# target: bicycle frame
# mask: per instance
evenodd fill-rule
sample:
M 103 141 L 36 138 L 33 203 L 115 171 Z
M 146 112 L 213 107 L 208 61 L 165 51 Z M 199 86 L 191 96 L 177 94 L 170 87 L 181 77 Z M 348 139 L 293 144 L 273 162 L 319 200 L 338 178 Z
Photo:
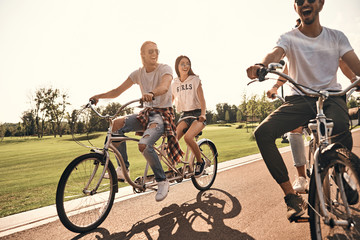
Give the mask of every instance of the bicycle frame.
M 126 169 L 125 162 L 121 154 L 113 143 L 114 142 L 121 142 L 132 141 L 139 142 L 139 139 L 122 136 L 117 136 L 112 132 L 113 125 L 112 121 L 116 116 L 119 112 L 127 106 L 135 102 L 141 102 L 140 98 L 139 100 L 134 100 L 127 103 L 120 108 L 114 116 L 103 116 L 99 113 L 96 110 L 89 102 L 87 105 L 87 107 L 91 108 L 99 117 L 104 118 L 109 122 L 109 127 L 106 136 L 106 138 L 103 149 L 94 149 L 92 150 L 98 153 L 106 155 L 105 166 L 96 186 L 90 193 L 95 193 L 100 185 L 101 181 L 105 174 L 108 164 L 110 160 L 110 156 L 109 151 L 113 152 L 117 161 L 121 168 L 126 181 L 132 186 L 135 192 L 143 192 L 147 189 L 153 189 L 157 184 L 148 174 L 149 167 L 149 163 L 147 161 L 145 168 L 143 176 L 135 179 L 134 181 L 130 179 L 129 174 L 123 169 Z M 167 179 L 170 181 L 180 181 L 185 178 L 188 178 L 195 175 L 192 173 L 193 167 L 193 163 L 192 159 L 194 159 L 191 150 L 187 146 L 185 157 L 181 161 L 184 165 L 180 168 L 176 168 L 172 161 L 168 157 L 166 151 L 166 138 L 163 134 L 160 146 L 154 148 L 157 153 L 160 160 L 162 162 L 176 175 Z M 86 188 L 84 191 L 88 192 L 87 188 L 93 178 L 90 178 Z M 205 155 L 201 153 L 205 160 L 208 161 Z M 97 167 L 94 171 L 93 175 L 97 171 Z M 186 170 L 189 166 L 189 170 L 187 173 Z M 186 118 L 192 118 L 191 116 Z M 196 136 L 196 140 L 199 138 Z M 200 175 L 195 177 L 200 177 Z

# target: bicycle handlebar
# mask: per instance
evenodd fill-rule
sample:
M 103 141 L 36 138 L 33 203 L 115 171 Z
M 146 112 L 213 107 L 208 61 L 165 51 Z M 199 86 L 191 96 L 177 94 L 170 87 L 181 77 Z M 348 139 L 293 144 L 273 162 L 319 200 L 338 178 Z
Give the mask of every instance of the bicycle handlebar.
M 315 90 L 309 91 L 304 88 L 304 87 L 297 83 L 291 77 L 287 75 L 282 72 L 280 72 L 276 69 L 282 68 L 284 65 L 284 61 L 282 60 L 281 59 L 280 63 L 270 63 L 267 68 L 263 67 L 257 70 L 258 80 L 259 82 L 266 80 L 266 78 L 265 78 L 268 73 L 272 73 L 284 78 L 297 88 L 300 91 L 305 95 L 311 97 L 315 97 L 326 96 L 324 97 L 333 96 L 342 96 L 346 94 L 350 89 L 359 87 L 357 86 L 360 82 L 360 78 L 358 77 L 357 76 L 357 80 L 352 83 L 344 89 L 338 92 L 331 92 L 324 90 L 317 91 Z
M 119 108 L 115 114 L 111 116 L 109 115 L 103 115 L 101 114 L 95 109 L 93 103 L 94 105 L 95 101 L 91 99 L 85 106 L 84 108 L 91 108 L 96 114 L 98 116 L 101 118 L 104 118 L 113 119 L 124 109 L 129 105 L 133 103 L 138 102 L 140 103 L 140 106 L 138 107 L 142 108 L 143 106 L 143 101 L 140 97 L 140 99 L 133 100 L 126 103 Z

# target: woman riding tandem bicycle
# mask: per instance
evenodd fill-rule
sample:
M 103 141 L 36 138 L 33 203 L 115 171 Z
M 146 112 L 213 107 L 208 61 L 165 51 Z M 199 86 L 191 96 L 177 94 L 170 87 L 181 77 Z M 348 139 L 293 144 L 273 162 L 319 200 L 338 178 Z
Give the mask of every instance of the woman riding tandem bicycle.
M 197 75 L 195 75 L 191 67 L 191 60 L 186 56 L 179 56 L 175 62 L 175 70 L 178 76 L 173 82 L 171 87 L 174 102 L 177 111 L 182 112 L 180 119 L 177 126 L 177 138 L 180 139 L 183 135 L 185 141 L 195 155 L 197 162 L 196 161 L 195 175 L 201 174 L 205 165 L 205 161 L 202 159 L 199 147 L 195 140 L 195 136 L 200 133 L 206 124 L 206 104 L 202 88 L 201 81 Z

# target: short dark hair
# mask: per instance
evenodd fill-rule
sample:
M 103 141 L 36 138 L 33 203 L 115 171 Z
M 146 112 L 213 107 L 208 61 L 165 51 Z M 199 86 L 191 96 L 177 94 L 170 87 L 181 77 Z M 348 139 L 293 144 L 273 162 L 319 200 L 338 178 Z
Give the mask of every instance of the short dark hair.
M 175 70 L 177 74 L 178 77 L 180 77 L 179 66 L 179 62 L 180 64 L 181 59 L 185 58 L 189 61 L 190 65 L 190 68 L 188 74 L 189 76 L 194 75 L 195 75 L 192 69 L 191 64 L 191 60 L 189 59 L 190 58 L 184 55 L 180 55 L 179 58 L 178 56 L 175 62 Z

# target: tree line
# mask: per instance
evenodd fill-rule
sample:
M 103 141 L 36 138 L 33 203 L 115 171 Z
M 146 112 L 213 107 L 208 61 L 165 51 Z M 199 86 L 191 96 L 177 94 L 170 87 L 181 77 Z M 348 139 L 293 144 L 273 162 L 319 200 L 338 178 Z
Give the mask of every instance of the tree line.
M 88 109 L 83 111 L 75 110 L 68 112 L 67 108 L 70 104 L 68 101 L 68 94 L 57 89 L 51 88 L 40 88 L 36 90 L 32 99 L 33 106 L 22 114 L 21 121 L 15 124 L 8 123 L 4 124 L 0 124 L 0 137 L 17 136 L 36 136 L 41 139 L 44 136 L 52 135 L 55 137 L 65 134 L 77 133 L 78 134 L 95 131 L 106 131 L 108 127 L 108 123 L 103 119 L 101 119 Z M 239 105 L 231 105 L 227 103 L 217 103 L 215 111 L 207 110 L 206 113 L 207 124 L 245 122 L 259 122 L 266 118 L 271 112 L 281 105 L 280 100 L 271 101 L 267 98 L 264 92 L 261 96 L 255 95 L 248 97 L 245 92 Z M 113 102 L 104 107 L 97 107 L 97 110 L 103 115 L 114 115 L 121 106 L 119 103 Z M 357 106 L 356 99 L 353 96 L 348 103 L 349 108 Z M 133 113 L 134 109 L 128 108 L 119 114 L 124 115 Z M 176 112 L 176 120 L 180 117 Z

